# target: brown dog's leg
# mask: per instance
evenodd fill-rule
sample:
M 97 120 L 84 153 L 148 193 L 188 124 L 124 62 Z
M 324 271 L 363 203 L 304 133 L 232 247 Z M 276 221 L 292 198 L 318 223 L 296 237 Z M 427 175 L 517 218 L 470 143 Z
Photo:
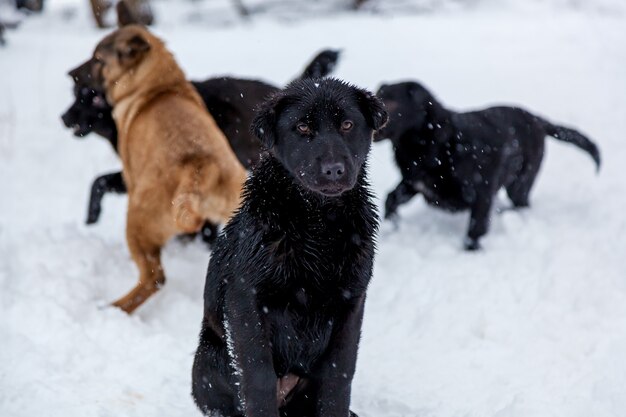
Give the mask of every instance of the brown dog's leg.
M 138 267 L 140 275 L 138 284 L 126 295 L 112 304 L 130 314 L 165 284 L 165 277 L 160 258 L 161 248 L 164 243 L 158 237 L 159 235 L 158 230 L 151 230 L 152 225 L 146 223 L 152 221 L 149 217 L 129 207 L 127 230 L 127 243 L 132 257 Z

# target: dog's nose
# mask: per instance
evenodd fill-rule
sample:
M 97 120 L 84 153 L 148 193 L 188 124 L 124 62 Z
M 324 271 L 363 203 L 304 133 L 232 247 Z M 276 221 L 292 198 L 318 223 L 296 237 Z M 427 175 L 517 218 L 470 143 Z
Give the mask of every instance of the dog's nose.
M 321 168 L 323 176 L 328 180 L 335 181 L 343 177 L 345 173 L 345 167 L 344 163 L 340 162 L 331 162 L 329 163 L 322 163 Z

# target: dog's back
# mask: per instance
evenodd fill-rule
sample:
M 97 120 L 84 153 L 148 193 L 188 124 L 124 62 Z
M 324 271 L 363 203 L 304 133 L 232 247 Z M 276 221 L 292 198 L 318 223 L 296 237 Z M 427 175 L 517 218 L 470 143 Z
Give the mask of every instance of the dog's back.
M 221 77 L 207 80 L 202 82 L 191 82 L 202 98 L 209 112 L 229 140 L 232 148 L 235 152 L 240 162 L 247 167 L 253 166 L 258 161 L 260 154 L 260 145 L 257 139 L 248 131 L 255 113 L 255 109 L 264 99 L 277 90 L 277 88 L 261 81 L 238 79 L 230 77 Z
M 246 175 L 243 167 L 236 158 L 226 138 L 210 115 L 204 108 L 201 100 L 189 84 L 184 81 L 184 85 L 167 93 L 160 94 L 148 103 L 134 119 L 124 137 L 120 139 L 120 155 L 124 163 L 124 178 L 130 193 L 134 188 L 149 189 L 164 193 L 165 201 L 174 201 L 174 217 L 181 220 L 180 225 L 186 232 L 194 231 L 205 218 L 215 222 L 225 222 L 238 204 L 238 195 Z M 191 216 L 193 212 L 200 217 L 189 222 L 182 221 L 182 217 Z M 186 214 L 175 212 L 188 209 Z

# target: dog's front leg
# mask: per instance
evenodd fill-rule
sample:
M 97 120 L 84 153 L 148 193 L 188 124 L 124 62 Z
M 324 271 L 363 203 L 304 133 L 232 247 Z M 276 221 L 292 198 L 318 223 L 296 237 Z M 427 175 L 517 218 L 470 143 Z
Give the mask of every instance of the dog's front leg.
M 101 211 L 101 202 L 105 193 L 110 192 L 123 193 L 127 192 L 125 184 L 121 172 L 102 175 L 96 178 L 92 183 L 88 209 L 88 214 L 86 224 L 93 224 L 98 221 Z
M 237 278 L 231 281 L 225 295 L 224 322 L 228 347 L 230 364 L 238 384 L 239 401 L 241 410 L 246 417 L 278 417 L 277 394 L 277 376 L 274 370 L 271 347 L 256 302 L 256 290 L 251 286 L 247 286 L 245 278 Z
M 318 388 L 317 407 L 317 417 L 347 417 L 351 414 L 349 409 L 351 394 L 351 385 L 355 370 L 358 346 L 361 330 L 364 309 L 365 295 L 362 295 L 345 315 L 336 321 L 329 348 L 320 364 L 319 369 L 315 372 L 315 376 Z
M 387 219 L 395 217 L 397 210 L 400 205 L 405 203 L 409 201 L 418 192 L 408 180 L 403 179 L 393 191 L 388 194 L 385 204 L 385 218 Z
M 488 230 L 490 222 L 490 217 L 493 194 L 490 192 L 484 192 L 479 194 L 471 208 L 470 222 L 467 236 L 464 242 L 464 246 L 466 250 L 475 250 L 480 249 L 479 238 L 486 234 Z

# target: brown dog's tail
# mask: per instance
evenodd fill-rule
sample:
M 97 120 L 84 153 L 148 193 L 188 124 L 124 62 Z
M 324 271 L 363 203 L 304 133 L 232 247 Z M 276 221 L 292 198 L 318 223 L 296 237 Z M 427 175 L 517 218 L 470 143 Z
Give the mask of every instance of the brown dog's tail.
M 573 144 L 585 151 L 592 157 L 596 164 L 596 170 L 599 171 L 601 163 L 600 152 L 596 144 L 594 143 L 588 138 L 579 132 L 573 129 L 553 124 L 542 119 L 539 119 L 543 126 L 547 135 L 559 140 Z
M 177 228 L 184 233 L 193 233 L 198 231 L 203 226 L 204 220 L 200 212 L 201 200 L 199 194 L 195 192 L 183 192 L 176 195 L 172 201 L 174 218 Z
M 246 176 L 246 171 L 240 166 L 240 171 L 230 172 L 228 178 L 222 178 L 224 173 L 218 163 L 202 162 L 186 164 L 181 175 L 181 181 L 172 200 L 173 214 L 176 225 L 181 232 L 189 233 L 198 232 L 206 220 L 216 223 L 224 223 L 228 220 L 239 205 L 240 201 L 241 187 Z M 241 178 L 237 176 L 240 172 Z

